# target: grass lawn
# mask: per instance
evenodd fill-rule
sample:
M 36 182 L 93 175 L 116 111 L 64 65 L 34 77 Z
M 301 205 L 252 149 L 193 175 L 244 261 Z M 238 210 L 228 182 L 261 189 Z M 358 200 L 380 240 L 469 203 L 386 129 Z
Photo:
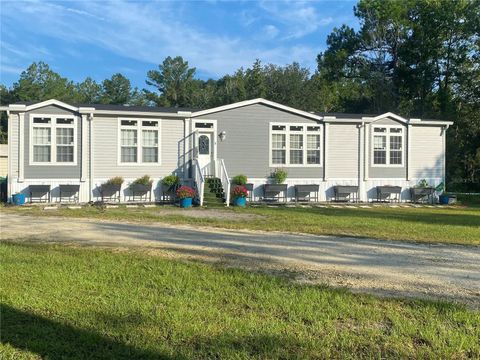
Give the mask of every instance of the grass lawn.
M 0 243 L 1 300 L 2 304 L 0 359 L 68 358 L 127 359 L 169 358 L 183 359 L 306 358 L 480 358 L 480 313 L 451 304 L 408 300 L 381 299 L 318 286 L 296 285 L 286 279 L 204 264 L 167 259 L 136 251 L 119 251 L 53 245 L 20 243 Z
M 237 208 L 215 209 L 194 209 L 195 212 L 203 212 L 204 216 L 198 217 L 187 216 L 192 212 L 191 208 L 185 210 L 161 206 L 153 208 L 129 208 L 103 209 L 96 207 L 90 207 L 74 210 L 64 208 L 48 212 L 38 208 L 21 209 L 10 207 L 1 209 L 5 211 L 40 216 L 58 216 L 79 217 L 139 222 L 160 222 L 206 226 L 230 229 L 241 229 L 296 232 L 324 235 L 353 236 L 392 240 L 405 240 L 425 242 L 480 245 L 480 208 L 471 207 L 419 208 L 396 208 L 386 207 L 358 208 L 312 208 L 262 207 L 241 209 Z M 240 219 L 236 214 L 245 214 L 257 215 Z

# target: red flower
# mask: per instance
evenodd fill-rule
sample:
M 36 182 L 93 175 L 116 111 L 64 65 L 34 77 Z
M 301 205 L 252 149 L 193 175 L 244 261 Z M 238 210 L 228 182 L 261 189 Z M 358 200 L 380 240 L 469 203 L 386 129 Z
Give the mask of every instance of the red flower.
M 176 194 L 179 199 L 192 198 L 194 198 L 196 193 L 195 189 L 192 188 L 184 185 L 177 189 Z
M 244 198 L 248 196 L 248 191 L 245 186 L 239 185 L 238 185 L 234 187 L 232 192 L 233 198 Z

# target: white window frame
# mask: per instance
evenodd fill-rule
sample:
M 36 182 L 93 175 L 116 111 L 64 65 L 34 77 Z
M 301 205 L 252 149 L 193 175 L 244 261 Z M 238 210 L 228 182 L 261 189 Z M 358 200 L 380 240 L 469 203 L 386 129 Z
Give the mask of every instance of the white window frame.
M 293 123 L 271 122 L 269 124 L 269 167 L 292 167 L 298 167 L 302 168 L 307 167 L 311 167 L 318 168 L 323 167 L 323 153 L 324 149 L 323 128 L 323 124 L 315 123 Z M 286 134 L 286 140 L 285 153 L 286 159 L 285 164 L 274 164 L 272 160 L 272 134 Z M 290 164 L 290 134 L 299 134 L 303 135 L 303 164 Z M 308 145 L 307 135 L 320 135 L 320 148 L 318 149 L 320 152 L 320 162 L 317 164 L 307 164 L 307 151 Z M 303 131 L 291 131 L 289 126 L 303 126 Z M 272 126 L 285 126 L 287 130 L 272 130 Z M 306 128 L 310 126 L 320 127 L 318 131 L 308 131 Z
M 373 125 L 371 128 L 370 149 L 371 167 L 377 167 L 400 168 L 405 167 L 405 154 L 406 150 L 405 137 L 405 126 L 401 125 Z M 386 136 L 386 164 L 374 164 L 374 135 L 382 135 Z M 390 151 L 391 153 L 390 144 L 390 136 L 400 136 L 402 139 L 402 148 L 401 150 L 402 154 L 401 158 L 402 164 L 390 164 Z M 386 133 L 379 133 L 375 134 L 374 128 L 387 129 Z M 401 133 L 390 133 L 390 128 L 397 128 L 402 130 Z
M 161 165 L 161 158 L 162 132 L 161 130 L 162 120 L 158 118 L 134 118 L 122 117 L 118 118 L 117 141 L 117 166 L 147 166 L 154 165 L 156 166 Z M 122 146 L 121 141 L 121 129 L 133 129 L 137 131 L 137 162 L 121 162 L 121 150 Z M 158 130 L 158 142 L 157 146 L 158 150 L 158 155 L 157 162 L 143 162 L 143 130 Z M 156 127 L 152 127 L 142 126 L 142 121 L 156 121 L 159 125 Z M 120 124 L 123 121 L 135 121 L 138 123 L 133 126 L 128 126 Z
M 61 114 L 29 114 L 29 166 L 77 166 L 78 127 L 78 117 L 73 115 Z M 34 155 L 33 132 L 33 128 L 47 128 L 51 129 L 51 140 L 50 145 L 51 149 L 49 162 L 38 162 L 34 161 Z M 73 128 L 73 162 L 57 162 L 57 152 L 56 129 L 59 128 Z M 34 118 L 50 118 L 51 120 L 50 124 L 34 124 Z M 60 118 L 73 119 L 73 124 L 57 124 L 57 119 Z

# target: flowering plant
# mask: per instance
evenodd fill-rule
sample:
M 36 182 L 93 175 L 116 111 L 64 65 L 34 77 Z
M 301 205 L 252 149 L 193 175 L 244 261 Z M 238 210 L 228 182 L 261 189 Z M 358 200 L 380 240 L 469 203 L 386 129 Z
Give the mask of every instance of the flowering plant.
M 232 192 L 233 198 L 244 198 L 248 196 L 248 191 L 245 186 L 239 185 L 238 185 L 234 187 Z
M 196 193 L 195 189 L 192 188 L 188 186 L 182 185 L 176 192 L 176 194 L 179 199 L 194 198 Z

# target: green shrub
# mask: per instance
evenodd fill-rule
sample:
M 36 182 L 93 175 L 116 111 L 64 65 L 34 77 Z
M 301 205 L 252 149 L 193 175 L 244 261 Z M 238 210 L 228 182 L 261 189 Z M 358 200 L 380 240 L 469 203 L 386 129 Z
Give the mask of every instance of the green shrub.
M 180 178 L 177 176 L 172 174 L 167 176 L 162 179 L 162 184 L 166 186 L 167 187 L 171 187 L 180 185 Z
M 123 177 L 117 176 L 118 177 L 113 177 L 107 180 L 103 185 L 115 185 L 120 186 L 122 185 L 124 181 Z
M 430 187 L 430 186 L 427 181 L 426 179 L 421 179 L 418 183 L 418 184 L 413 187 L 418 188 L 425 188 Z
M 281 168 L 277 168 L 272 172 L 271 176 L 274 180 L 276 184 L 280 184 L 284 183 L 288 176 L 288 172 L 285 170 Z
M 141 177 L 136 179 L 132 184 L 133 185 L 141 185 L 148 186 L 152 184 L 153 182 L 149 175 L 145 175 Z
M 239 185 L 243 185 L 247 184 L 248 179 L 246 178 L 248 177 L 242 174 L 241 174 L 234 176 L 232 179 L 233 184 Z

